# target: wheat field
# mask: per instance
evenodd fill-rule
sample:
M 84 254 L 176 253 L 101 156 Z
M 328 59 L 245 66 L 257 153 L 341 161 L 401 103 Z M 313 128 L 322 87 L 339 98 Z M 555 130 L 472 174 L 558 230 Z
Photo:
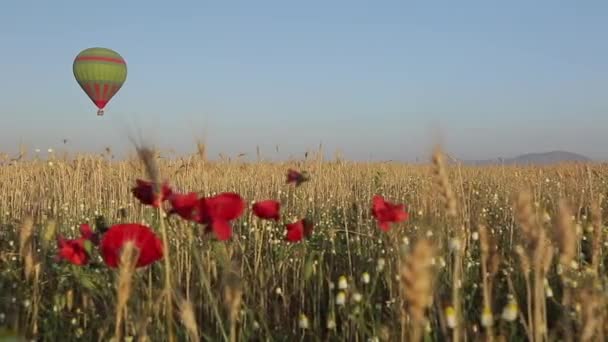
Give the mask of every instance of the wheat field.
M 608 192 L 608 166 L 600 164 L 569 164 L 549 166 L 465 166 L 447 162 L 438 148 L 425 165 L 327 160 L 315 156 L 284 162 L 207 161 L 203 154 L 176 159 L 144 154 L 124 161 L 114 161 L 109 154 L 66 156 L 0 161 L 0 328 L 6 336 L 18 334 L 30 340 L 51 341 L 508 341 L 603 341 L 608 330 L 606 318 L 607 281 L 605 268 L 608 246 L 604 195 Z M 129 244 L 123 249 L 119 268 L 108 268 L 93 247 L 90 263 L 81 267 L 57 258 L 57 237 L 76 238 L 82 223 L 89 223 L 94 230 L 120 223 L 138 223 L 151 227 L 167 247 L 161 260 L 140 269 L 128 263 L 135 249 Z M 140 203 L 131 191 L 137 179 L 166 181 L 178 192 L 196 192 L 204 197 L 228 191 L 240 194 L 249 208 L 232 224 L 233 234 L 228 241 L 219 241 L 201 225 Z M 405 206 L 409 217 L 383 232 L 370 212 L 374 195 Z M 314 224 L 312 235 L 295 244 L 285 242 L 285 225 L 307 216 Z M 271 198 L 281 203 L 281 217 L 277 222 L 261 219 L 252 214 L 251 203 Z M 288 168 L 308 172 L 310 179 L 299 186 L 285 183 Z

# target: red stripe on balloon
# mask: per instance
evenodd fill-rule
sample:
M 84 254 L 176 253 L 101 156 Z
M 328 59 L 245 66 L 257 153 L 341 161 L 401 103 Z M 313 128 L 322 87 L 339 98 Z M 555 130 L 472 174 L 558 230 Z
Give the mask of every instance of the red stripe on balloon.
M 81 56 L 76 58 L 76 61 L 96 61 L 111 62 L 121 64 L 126 64 L 125 61 L 119 58 L 108 57 L 98 56 Z
M 101 98 L 101 94 L 100 87 L 99 83 L 95 83 L 94 85 L 95 93 L 95 100 L 100 100 Z
M 119 85 L 112 85 L 110 92 L 110 96 L 109 98 L 113 97 L 116 94 L 120 87 Z
M 107 105 L 108 101 L 106 100 L 98 100 L 94 101 L 95 105 L 100 109 L 102 109 Z
M 88 83 L 84 86 L 86 87 L 86 91 L 90 98 L 93 99 L 94 99 L 95 95 L 94 89 L 92 84 L 90 83 Z
M 110 99 L 108 98 L 109 92 L 109 83 L 108 85 L 107 83 L 103 85 L 103 94 L 102 99 L 106 100 Z

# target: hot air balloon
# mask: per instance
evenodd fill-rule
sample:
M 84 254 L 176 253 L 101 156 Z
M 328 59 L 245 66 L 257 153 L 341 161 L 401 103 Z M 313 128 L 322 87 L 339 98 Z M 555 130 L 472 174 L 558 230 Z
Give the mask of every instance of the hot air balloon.
M 127 74 L 127 69 L 126 62 L 119 53 L 107 48 L 95 47 L 82 50 L 76 57 L 73 63 L 73 73 L 79 85 L 93 102 L 98 109 L 97 115 L 102 116 L 106 105 L 119 90 L 125 82 Z

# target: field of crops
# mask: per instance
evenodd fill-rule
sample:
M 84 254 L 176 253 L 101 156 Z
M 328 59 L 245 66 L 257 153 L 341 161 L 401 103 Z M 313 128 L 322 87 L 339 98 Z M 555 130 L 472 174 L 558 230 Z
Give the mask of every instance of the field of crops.
M 599 164 L 534 167 L 513 166 L 471 167 L 448 163 L 438 149 L 424 166 L 389 163 L 358 163 L 314 157 L 283 163 L 230 161 L 208 162 L 202 155 L 170 160 L 142 148 L 139 158 L 115 162 L 109 154 L 0 161 L 0 330 L 40 341 L 296 341 L 602 341 L 608 332 L 606 260 L 608 247 L 604 196 L 608 193 L 608 166 Z

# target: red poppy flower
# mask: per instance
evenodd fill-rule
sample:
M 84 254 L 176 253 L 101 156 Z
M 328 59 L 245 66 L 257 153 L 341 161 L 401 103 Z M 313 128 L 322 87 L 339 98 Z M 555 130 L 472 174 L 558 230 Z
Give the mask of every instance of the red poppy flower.
M 309 180 L 309 178 L 306 172 L 305 171 L 301 173 L 297 171 L 292 169 L 288 169 L 287 176 L 287 184 L 293 183 L 297 186 L 299 186 L 304 182 Z
M 198 214 L 199 200 L 197 194 L 193 192 L 186 194 L 182 194 L 174 193 L 170 195 L 168 199 L 172 207 L 168 213 L 169 215 L 173 214 L 177 214 L 181 217 L 187 220 L 198 220 Z
M 405 210 L 405 205 L 401 204 L 393 204 L 389 202 L 385 201 L 383 197 L 379 195 L 374 195 L 372 202 L 372 209 L 371 211 L 373 216 L 377 221 L 381 230 L 387 232 L 390 228 L 390 224 L 395 223 L 402 222 L 408 219 L 408 214 Z
M 301 240 L 305 237 L 307 238 L 311 236 L 312 234 L 313 225 L 311 221 L 307 219 L 302 219 L 300 220 L 286 225 L 287 233 L 286 237 L 286 241 L 293 242 L 297 242 Z
M 76 239 L 65 239 L 62 237 L 57 237 L 58 252 L 57 259 L 59 260 L 63 259 L 73 264 L 81 266 L 87 264 L 89 260 L 89 256 L 86 250 L 84 244 L 86 240 L 82 238 Z
M 214 220 L 219 220 L 230 221 L 238 218 L 243 213 L 245 206 L 244 201 L 240 195 L 235 193 L 228 192 L 226 193 L 221 193 L 212 197 L 202 198 L 200 201 L 200 206 L 201 218 L 203 221 Z
M 139 256 L 135 267 L 141 267 L 146 266 L 162 258 L 163 256 L 163 245 L 161 239 L 157 237 L 151 229 L 145 226 L 138 224 L 118 224 L 113 226 L 105 233 L 101 242 L 100 249 L 104 262 L 110 267 L 114 268 L 118 267 L 121 253 L 123 246 L 129 241 L 133 241 L 139 252 Z
M 162 202 L 168 198 L 172 193 L 171 188 L 165 183 L 161 186 L 160 193 L 157 194 L 155 191 L 155 184 L 151 182 L 138 179 L 136 181 L 137 185 L 131 189 L 132 194 L 143 204 L 152 206 L 156 208 L 160 207 Z
M 213 231 L 218 239 L 219 240 L 226 240 L 230 238 L 232 234 L 232 230 L 229 222 L 238 218 L 244 211 L 245 207 L 245 203 L 239 194 L 229 192 L 206 198 L 202 198 L 199 202 L 199 222 L 206 225 L 206 231 L 208 232 Z
M 280 219 L 280 202 L 273 200 L 265 200 L 263 201 L 257 202 L 253 204 L 252 209 L 255 215 L 263 219 L 271 219 L 276 221 Z
M 88 224 L 81 224 L 80 229 L 81 237 L 84 239 L 91 241 L 93 244 L 98 245 L 99 241 L 99 237 L 97 233 L 94 232 Z
M 94 233 L 88 224 L 81 224 L 80 229 L 81 237 L 77 239 L 66 239 L 61 236 L 57 237 L 58 251 L 57 260 L 64 259 L 73 264 L 78 265 L 84 265 L 88 263 L 89 259 L 89 255 L 85 244 L 88 240 L 94 244 L 98 244 L 98 237 L 96 233 Z

